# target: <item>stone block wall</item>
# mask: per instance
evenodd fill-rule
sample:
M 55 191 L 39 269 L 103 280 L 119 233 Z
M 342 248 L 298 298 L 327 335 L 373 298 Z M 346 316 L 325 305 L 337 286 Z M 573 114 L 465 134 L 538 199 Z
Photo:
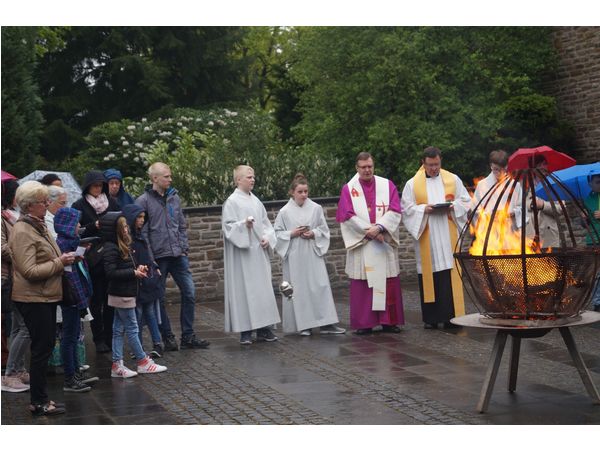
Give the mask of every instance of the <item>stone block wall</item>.
M 559 112 L 562 117 L 570 121 L 575 126 L 576 142 L 575 156 L 579 163 L 590 163 L 600 161 L 600 27 L 583 26 L 579 27 L 556 27 L 554 31 L 554 44 L 559 54 L 560 62 L 554 78 L 547 83 L 547 92 L 558 99 Z
M 188 223 L 188 233 L 190 245 L 190 267 L 197 291 L 196 297 L 199 301 L 222 300 L 224 296 L 224 284 L 223 239 L 221 231 L 221 206 L 184 208 Z M 344 272 L 345 262 L 345 254 L 340 227 L 335 220 L 338 197 L 312 199 L 323 206 L 331 235 L 330 249 L 326 257 L 326 264 L 332 287 L 343 288 L 348 287 L 348 279 Z M 401 281 L 417 281 L 414 247 L 412 239 L 402 224 L 400 225 L 400 235 L 399 260 Z M 579 243 L 583 244 L 585 232 L 580 223 L 578 211 L 571 206 L 569 211 L 575 236 Z M 276 291 L 282 279 L 282 271 L 280 259 L 276 254 L 271 260 L 273 280 L 273 286 Z M 277 212 L 288 200 L 264 202 L 270 219 L 274 223 Z M 167 288 L 167 297 L 173 301 L 179 301 L 179 292 L 172 279 L 168 279 Z
M 188 223 L 188 234 L 190 245 L 190 266 L 197 291 L 197 300 L 215 300 L 222 299 L 224 295 L 223 258 L 223 239 L 221 231 L 221 206 L 184 208 Z M 347 277 L 344 272 L 345 262 L 345 253 L 340 228 L 335 219 L 338 197 L 330 198 L 312 199 L 323 206 L 331 235 L 330 249 L 326 257 L 326 265 L 330 278 L 333 287 L 347 287 Z M 400 236 L 401 244 L 399 251 L 399 258 L 402 280 L 416 280 L 416 268 L 413 244 L 406 230 L 401 226 Z M 273 285 L 275 289 L 282 280 L 282 271 L 280 259 L 276 254 L 271 261 L 272 265 Z M 271 221 L 273 224 L 277 213 L 288 201 L 264 202 Z M 178 291 L 173 281 L 169 280 L 167 284 L 167 295 L 171 300 L 176 300 L 178 296 Z

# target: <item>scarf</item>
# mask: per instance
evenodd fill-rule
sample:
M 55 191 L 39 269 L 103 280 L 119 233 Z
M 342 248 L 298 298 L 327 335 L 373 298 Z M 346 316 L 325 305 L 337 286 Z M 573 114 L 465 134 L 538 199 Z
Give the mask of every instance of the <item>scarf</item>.
M 107 209 L 109 205 L 109 201 L 105 193 L 101 193 L 98 197 L 94 197 L 90 194 L 86 194 L 85 197 L 87 201 L 93 208 L 97 214 L 101 214 Z
M 424 303 L 435 303 L 435 297 L 430 244 L 429 227 L 427 224 L 419 240 L 421 259 L 424 297 Z M 456 267 L 451 270 L 451 278 L 454 308 L 457 317 L 465 314 L 464 303 L 464 298 L 461 279 Z M 421 166 L 414 178 L 414 191 L 417 204 L 429 204 L 428 200 L 425 168 Z M 456 185 L 454 177 L 452 173 L 445 170 L 441 169 L 440 174 L 444 187 L 446 201 L 453 201 L 455 197 Z M 456 225 L 452 219 L 448 217 L 448 223 L 452 248 L 455 248 L 458 237 L 458 231 Z
M 45 236 L 47 235 L 49 236 L 46 224 L 44 218 L 40 218 L 33 216 L 29 214 L 26 214 L 21 216 L 19 220 L 27 223 L 37 230 L 41 234 Z

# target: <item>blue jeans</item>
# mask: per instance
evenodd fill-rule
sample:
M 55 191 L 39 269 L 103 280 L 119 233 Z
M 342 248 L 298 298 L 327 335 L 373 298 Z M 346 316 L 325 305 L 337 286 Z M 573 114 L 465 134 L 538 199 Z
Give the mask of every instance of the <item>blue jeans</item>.
M 124 341 L 123 336 L 126 335 L 131 349 L 133 353 L 138 361 L 144 359 L 146 355 L 141 345 L 138 334 L 139 331 L 136 316 L 135 308 L 120 308 L 114 307 L 112 346 L 112 360 L 115 362 L 123 360 L 123 347 Z
M 25 355 L 30 346 L 31 342 L 28 330 L 21 314 L 16 308 L 11 312 L 12 318 L 12 328 L 10 334 L 10 342 L 8 358 L 6 364 L 5 375 L 15 375 L 17 372 L 25 370 Z
M 139 328 L 139 340 L 141 344 L 143 342 L 142 331 L 143 325 L 147 324 L 150 332 L 153 344 L 161 344 L 161 336 L 155 310 L 156 306 L 155 302 L 147 302 L 149 303 L 138 304 L 136 307 L 136 315 Z
M 62 326 L 62 337 L 60 343 L 61 354 L 63 363 L 65 379 L 72 377 L 79 366 L 77 355 L 77 348 L 81 330 L 81 323 L 79 309 L 75 306 L 61 306 L 63 319 Z
M 194 333 L 193 326 L 195 310 L 195 288 L 189 266 L 188 256 L 182 255 L 178 257 L 165 257 L 156 259 L 161 272 L 162 282 L 162 291 L 160 297 L 160 312 L 162 320 L 161 328 L 161 333 L 165 338 L 173 334 L 168 316 L 165 309 L 165 293 L 166 279 L 169 272 L 171 274 L 181 293 L 181 300 L 180 319 L 182 335 L 182 339 L 189 339 Z

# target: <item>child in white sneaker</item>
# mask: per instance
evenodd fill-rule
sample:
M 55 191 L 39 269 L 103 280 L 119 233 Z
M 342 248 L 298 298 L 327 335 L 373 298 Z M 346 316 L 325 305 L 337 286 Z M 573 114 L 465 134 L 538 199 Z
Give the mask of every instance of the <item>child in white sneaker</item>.
M 131 239 L 125 216 L 120 212 L 108 212 L 100 220 L 100 230 L 104 240 L 103 249 L 103 262 L 108 284 L 108 304 L 114 308 L 112 351 L 112 358 L 113 362 L 111 376 L 126 378 L 135 376 L 139 373 L 159 373 L 167 370 L 166 366 L 158 365 L 144 352 L 139 339 L 139 331 L 136 316 L 136 295 L 138 288 L 138 280 L 147 276 L 147 267 L 137 264 L 131 251 Z M 137 360 L 137 372 L 129 369 L 123 365 L 123 337 L 125 333 L 130 346 Z

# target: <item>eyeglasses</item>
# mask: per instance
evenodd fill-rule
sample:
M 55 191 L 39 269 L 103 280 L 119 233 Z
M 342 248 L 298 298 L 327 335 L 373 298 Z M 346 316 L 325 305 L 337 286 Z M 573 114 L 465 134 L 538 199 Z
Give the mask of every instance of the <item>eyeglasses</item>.
M 51 201 L 48 199 L 44 199 L 46 200 L 41 200 L 33 202 L 31 203 L 34 204 L 43 204 L 47 205 L 51 204 Z

